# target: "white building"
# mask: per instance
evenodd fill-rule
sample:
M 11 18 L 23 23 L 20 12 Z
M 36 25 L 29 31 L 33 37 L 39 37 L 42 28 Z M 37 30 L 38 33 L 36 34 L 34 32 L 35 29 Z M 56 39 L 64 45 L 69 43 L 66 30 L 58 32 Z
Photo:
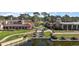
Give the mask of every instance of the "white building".
M 79 22 L 60 22 L 61 29 L 66 30 L 79 30 Z

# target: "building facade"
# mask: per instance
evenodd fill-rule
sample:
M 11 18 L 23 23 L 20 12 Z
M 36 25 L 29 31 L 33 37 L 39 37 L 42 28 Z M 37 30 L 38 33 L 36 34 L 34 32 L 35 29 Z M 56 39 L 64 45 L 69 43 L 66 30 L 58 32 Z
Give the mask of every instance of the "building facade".
M 5 21 L 0 21 L 0 30 L 13 30 L 26 29 L 32 29 L 33 25 L 32 21 L 22 20 L 7 20 Z
M 64 30 L 79 30 L 79 22 L 60 22 L 61 29 Z

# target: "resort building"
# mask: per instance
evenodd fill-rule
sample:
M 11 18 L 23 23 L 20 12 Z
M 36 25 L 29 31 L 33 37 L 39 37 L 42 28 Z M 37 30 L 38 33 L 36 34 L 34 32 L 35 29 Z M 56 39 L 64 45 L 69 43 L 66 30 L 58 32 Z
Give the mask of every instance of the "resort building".
M 74 21 L 76 22 L 68 21 L 63 21 L 59 18 L 55 19 L 56 21 L 53 23 L 50 22 L 45 25 L 49 28 L 52 28 L 56 30 L 79 30 L 79 20 L 78 22 Z
M 79 22 L 60 22 L 61 29 L 66 30 L 79 30 Z
M 55 25 L 56 23 L 59 27 L 59 29 L 66 30 L 79 30 L 79 20 L 78 22 L 66 21 L 63 22 L 61 19 L 62 18 L 57 18 L 56 21 Z
M 32 29 L 33 25 L 32 21 L 22 20 L 6 20 L 4 21 L 0 21 L 0 30 L 15 30 L 18 29 L 16 30 L 21 29 Z

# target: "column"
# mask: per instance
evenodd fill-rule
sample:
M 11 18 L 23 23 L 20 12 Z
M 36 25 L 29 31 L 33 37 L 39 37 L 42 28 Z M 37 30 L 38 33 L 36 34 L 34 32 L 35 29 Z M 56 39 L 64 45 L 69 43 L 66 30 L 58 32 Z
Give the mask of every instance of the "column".
M 61 27 L 62 25 L 62 29 L 65 29 L 63 27 L 64 25 L 62 23 Z
M 76 30 L 78 30 L 78 25 L 76 25 Z
M 73 25 L 71 25 L 72 28 L 71 29 L 73 30 Z
M 68 29 L 68 24 L 67 26 L 67 31 Z
M 79 24 L 78 26 L 78 31 L 79 29 Z

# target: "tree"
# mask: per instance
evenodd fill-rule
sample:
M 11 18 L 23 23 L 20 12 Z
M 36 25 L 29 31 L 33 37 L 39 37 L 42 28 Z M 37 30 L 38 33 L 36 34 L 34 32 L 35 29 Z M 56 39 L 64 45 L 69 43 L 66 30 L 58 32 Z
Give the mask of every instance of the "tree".
M 48 21 L 51 22 L 52 20 L 50 14 L 48 14 Z
M 41 14 L 38 12 L 34 12 L 34 14 L 33 12 L 34 16 L 39 16 Z
M 30 15 L 28 14 L 20 14 L 20 16 L 18 18 L 22 20 L 23 19 L 28 20 L 26 19 L 30 19 Z
M 34 12 L 33 14 L 34 16 L 33 17 L 35 22 L 39 20 L 39 17 L 40 13 L 38 12 Z
M 66 15 L 62 17 L 63 19 L 63 21 L 67 21 L 67 22 L 71 21 L 70 18 L 70 16 Z
M 0 16 L 0 20 L 4 20 L 6 18 L 4 16 Z
M 8 15 L 10 16 L 5 16 L 5 19 L 8 20 L 13 20 L 14 16 L 12 15 Z
M 51 22 L 55 22 L 56 21 L 55 16 L 50 16 L 51 18 Z
M 44 12 L 41 13 L 41 14 L 43 17 L 44 21 L 47 21 L 48 17 L 48 13 Z

